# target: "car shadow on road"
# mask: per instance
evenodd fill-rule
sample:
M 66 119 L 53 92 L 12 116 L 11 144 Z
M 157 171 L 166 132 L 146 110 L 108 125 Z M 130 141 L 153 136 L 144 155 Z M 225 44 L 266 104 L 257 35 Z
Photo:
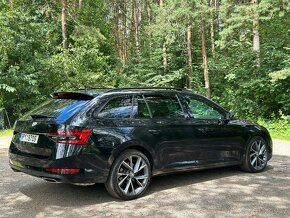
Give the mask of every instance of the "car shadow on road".
M 161 176 L 153 177 L 150 184 L 148 192 L 149 195 L 156 192 L 163 190 L 171 189 L 173 188 L 185 186 L 209 181 L 234 176 L 240 174 L 245 174 L 246 172 L 241 171 L 239 167 L 237 166 L 232 166 L 230 167 L 216 168 L 212 169 L 200 170 L 189 171 L 180 173 L 170 174 Z
M 20 217 L 23 211 L 31 210 L 30 214 L 32 218 L 40 214 L 49 214 L 55 210 L 62 211 L 78 208 L 82 208 L 88 206 L 98 206 L 102 207 L 106 205 L 115 205 L 116 207 L 126 209 L 127 202 L 123 202 L 110 196 L 107 192 L 103 184 L 98 184 L 90 186 L 78 186 L 67 184 L 60 184 L 48 183 L 44 181 L 33 178 L 29 181 L 25 181 L 25 184 L 20 185 L 15 184 L 22 180 L 19 179 L 12 181 L 13 185 L 17 187 L 14 193 L 6 197 L 2 203 L 9 205 L 6 209 L 0 210 L 2 214 L 11 214 L 12 210 L 16 217 Z M 252 174 L 241 171 L 237 165 L 232 167 L 228 167 L 205 170 L 180 173 L 154 177 L 152 179 L 146 195 L 132 203 L 135 204 L 147 204 L 152 201 L 152 197 L 156 198 L 166 202 L 171 200 L 165 201 L 166 192 L 178 187 L 181 187 L 177 194 L 185 194 L 188 189 L 186 186 L 197 184 L 197 186 L 201 183 L 227 179 L 224 181 L 239 181 L 241 177 L 245 178 L 242 183 L 242 185 L 247 185 L 251 180 Z M 194 190 L 196 197 L 208 193 L 208 190 L 202 190 L 197 188 L 197 190 Z M 271 172 L 276 170 L 276 164 L 275 167 L 268 165 L 264 174 L 274 174 Z M 30 176 L 22 175 L 29 180 Z M 14 201 L 12 205 L 10 201 Z M 284 164 L 281 159 L 281 164 Z M 215 190 L 211 191 L 215 193 Z M 195 189 L 193 185 L 192 188 Z
M 29 186 L 21 187 L 20 191 L 27 196 L 36 201 L 40 201 L 44 199 L 48 205 L 56 205 L 65 207 L 82 206 L 95 204 L 109 202 L 113 201 L 117 201 L 119 200 L 110 196 L 107 192 L 105 188 L 104 184 L 98 184 L 86 186 L 79 186 L 70 184 L 60 183 L 50 183 L 43 181 L 43 182 Z M 73 199 L 79 199 L 76 201 Z
M 97 184 L 90 186 L 79 186 L 67 184 L 46 183 L 41 181 L 37 184 L 33 184 L 21 187 L 20 190 L 23 194 L 31 198 L 33 201 L 38 202 L 45 201 L 47 205 L 56 205 L 65 207 L 70 206 L 68 207 L 81 206 L 95 204 L 110 202 L 116 202 L 121 201 L 112 197 L 108 194 L 103 184 Z M 222 178 L 234 176 L 240 174 L 245 174 L 238 167 L 234 166 L 233 167 L 229 167 L 206 170 L 185 172 L 183 173 L 172 174 L 161 176 L 157 176 L 152 178 L 149 187 L 145 196 L 147 196 L 160 191 L 193 184 L 207 181 L 216 180 Z M 79 199 L 76 201 L 70 199 Z

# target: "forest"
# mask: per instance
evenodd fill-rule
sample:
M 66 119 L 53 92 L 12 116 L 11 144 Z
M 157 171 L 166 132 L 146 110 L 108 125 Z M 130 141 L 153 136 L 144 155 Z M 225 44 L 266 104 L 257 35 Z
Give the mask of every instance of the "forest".
M 288 0 L 84 0 L 0 0 L 0 108 L 6 108 L 9 117 L 13 121 L 49 97 L 50 93 L 59 90 L 73 90 L 92 87 L 126 87 L 157 86 L 186 88 L 212 99 L 239 117 L 266 123 L 267 120 L 274 120 L 284 127 L 290 119 L 290 9 Z

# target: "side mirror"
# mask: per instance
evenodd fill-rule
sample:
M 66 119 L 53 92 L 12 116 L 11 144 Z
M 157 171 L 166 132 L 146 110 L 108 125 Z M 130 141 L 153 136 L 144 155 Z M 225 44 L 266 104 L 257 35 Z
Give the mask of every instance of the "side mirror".
M 227 112 L 226 115 L 225 119 L 228 121 L 232 120 L 233 118 L 234 120 L 234 116 L 231 112 Z
M 219 125 L 224 125 L 228 124 L 231 119 L 232 119 L 233 115 L 229 112 L 227 112 L 224 117 L 219 119 L 218 122 Z

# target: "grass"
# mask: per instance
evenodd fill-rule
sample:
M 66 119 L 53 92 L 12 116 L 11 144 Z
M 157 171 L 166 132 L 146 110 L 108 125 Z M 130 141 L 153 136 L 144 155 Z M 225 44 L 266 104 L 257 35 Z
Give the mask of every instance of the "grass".
M 288 129 L 284 132 L 282 132 L 270 131 L 270 134 L 272 138 L 277 139 L 285 140 L 290 141 L 290 129 Z
M 281 119 L 266 120 L 260 119 L 259 118 L 258 123 L 261 125 L 265 127 L 269 131 L 272 138 L 277 139 L 286 140 L 290 141 L 290 125 L 289 121 Z
M 3 136 L 12 136 L 13 132 L 13 130 L 9 129 L 7 130 L 0 130 L 0 137 Z

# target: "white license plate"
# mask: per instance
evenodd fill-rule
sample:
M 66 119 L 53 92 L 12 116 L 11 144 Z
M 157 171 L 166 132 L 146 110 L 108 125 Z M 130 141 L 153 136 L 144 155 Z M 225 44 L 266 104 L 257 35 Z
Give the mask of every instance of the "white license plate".
M 20 138 L 20 141 L 32 143 L 37 144 L 39 136 L 40 135 L 28 134 L 24 133 L 20 133 L 19 140 Z

